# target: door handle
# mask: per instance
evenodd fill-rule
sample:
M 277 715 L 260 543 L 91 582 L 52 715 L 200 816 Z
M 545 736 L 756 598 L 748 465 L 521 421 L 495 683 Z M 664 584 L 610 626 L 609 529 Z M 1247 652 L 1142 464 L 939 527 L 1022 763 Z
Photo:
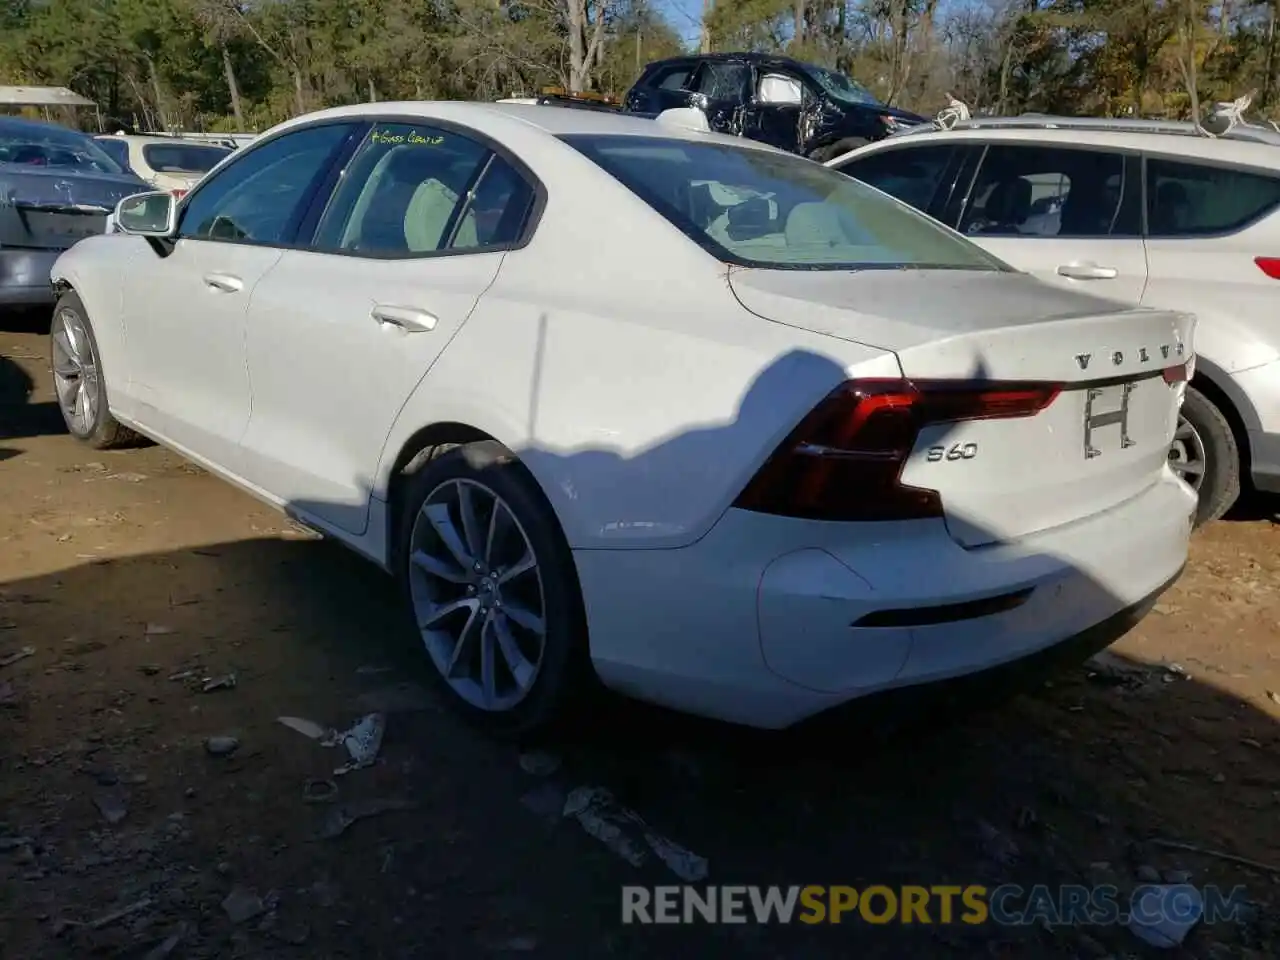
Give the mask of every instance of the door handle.
M 1072 263 L 1058 266 L 1056 270 L 1058 275 L 1068 278 L 1082 280 L 1115 279 L 1118 275 L 1118 270 L 1113 267 L 1100 266 L 1092 263 Z
M 233 275 L 221 273 L 210 273 L 203 277 L 204 283 L 211 288 L 222 292 L 231 293 L 242 291 L 244 285 L 241 279 Z
M 375 305 L 370 314 L 380 325 L 390 325 L 398 327 L 408 332 L 424 332 L 434 330 L 439 318 L 429 312 L 417 308 L 389 305 Z

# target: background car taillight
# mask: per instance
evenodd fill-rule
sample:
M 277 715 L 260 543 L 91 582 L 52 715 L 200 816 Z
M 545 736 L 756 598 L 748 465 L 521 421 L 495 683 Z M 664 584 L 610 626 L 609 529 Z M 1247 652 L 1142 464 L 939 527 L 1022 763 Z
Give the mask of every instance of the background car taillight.
M 172 195 L 177 199 L 181 199 L 183 197 L 189 192 L 188 189 L 182 188 L 176 188 L 171 190 Z
M 1280 280 L 1280 257 L 1260 257 L 1255 257 L 1255 263 L 1259 268 L 1268 278 Z
M 922 427 L 938 423 L 1032 416 L 1047 407 L 1063 388 L 1059 383 L 868 380 L 849 381 L 833 391 L 787 436 L 735 501 L 736 508 L 798 518 L 840 521 L 901 520 L 942 516 L 941 499 L 936 490 L 908 486 L 900 482 L 901 472 Z

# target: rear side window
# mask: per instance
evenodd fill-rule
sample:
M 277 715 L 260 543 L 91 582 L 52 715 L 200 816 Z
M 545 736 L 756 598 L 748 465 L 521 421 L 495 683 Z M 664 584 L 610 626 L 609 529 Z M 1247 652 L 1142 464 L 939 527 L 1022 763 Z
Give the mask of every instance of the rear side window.
M 1146 167 L 1148 234 L 1153 237 L 1185 237 L 1211 235 L 1238 230 L 1275 209 L 1280 203 L 1280 178 L 1243 170 L 1149 158 Z
M 992 144 L 985 153 L 960 224 L 961 231 L 970 235 L 997 236 L 1040 236 L 1070 238 L 1137 237 L 1140 233 L 1136 206 L 1124 204 L 1125 166 L 1123 154 L 1091 150 Z
M 951 145 L 886 150 L 846 162 L 837 168 L 843 173 L 854 177 L 926 213 L 937 193 L 948 165 L 955 151 Z
M 521 237 L 535 198 L 533 188 L 510 164 L 498 156 L 493 155 L 472 195 L 470 203 L 452 244 L 451 249 L 473 249 L 516 244 Z M 467 230 L 465 223 L 470 218 L 474 229 Z
M 535 195 L 532 188 L 516 170 L 476 141 L 453 132 L 424 125 L 384 124 L 374 127 L 353 158 L 321 222 L 315 244 L 318 249 L 345 252 L 372 257 L 400 257 L 425 255 L 445 250 L 481 249 L 514 244 L 520 237 Z
M 145 144 L 142 148 L 142 154 L 146 163 L 152 170 L 162 173 L 206 173 L 231 152 L 227 149 L 211 146 L 176 144 Z
M 663 89 L 676 91 L 684 89 L 686 83 L 692 71 L 692 67 L 685 65 L 664 68 L 655 72 L 654 76 L 649 80 L 648 85 Z

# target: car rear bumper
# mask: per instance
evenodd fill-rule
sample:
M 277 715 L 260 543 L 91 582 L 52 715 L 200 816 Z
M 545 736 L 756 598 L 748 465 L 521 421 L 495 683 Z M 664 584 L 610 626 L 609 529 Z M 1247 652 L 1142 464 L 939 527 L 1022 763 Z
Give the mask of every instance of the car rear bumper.
M 1264 433 L 1259 431 L 1249 433 L 1252 478 L 1255 488 L 1266 493 L 1280 493 L 1280 433 Z
M 684 711 L 763 728 L 783 728 L 868 694 L 972 674 L 1035 656 L 1088 635 L 1102 647 L 1121 635 L 1177 576 L 1186 560 L 1196 497 L 1166 469 L 1159 482 L 1137 496 L 1101 514 L 1014 541 L 966 551 L 951 539 L 941 521 L 882 524 L 816 524 L 731 510 L 701 542 L 679 550 L 576 551 L 575 556 L 587 611 L 592 658 L 603 683 L 622 692 Z
M 50 279 L 51 268 L 61 252 L 56 250 L 34 250 L 18 248 L 0 248 L 0 306 L 40 306 L 53 303 L 55 298 Z
M 1257 414 L 1257 424 L 1249 424 L 1248 435 L 1252 480 L 1258 490 L 1280 494 L 1280 360 L 1261 366 L 1231 375 L 1237 387 L 1244 392 Z

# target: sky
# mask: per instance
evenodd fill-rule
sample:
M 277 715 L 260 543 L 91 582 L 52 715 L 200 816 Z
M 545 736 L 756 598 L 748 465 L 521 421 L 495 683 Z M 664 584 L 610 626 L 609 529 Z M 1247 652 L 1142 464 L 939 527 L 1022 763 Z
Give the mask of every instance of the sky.
M 700 23 L 702 7 L 702 0 L 655 0 L 655 7 L 663 13 L 687 45 L 696 44 L 700 37 Z M 940 18 L 964 5 L 956 0 L 942 0 L 938 5 L 938 15 Z
M 702 6 L 702 0 L 657 0 L 655 5 L 672 25 L 687 45 L 696 43 L 700 36 L 700 25 Z

